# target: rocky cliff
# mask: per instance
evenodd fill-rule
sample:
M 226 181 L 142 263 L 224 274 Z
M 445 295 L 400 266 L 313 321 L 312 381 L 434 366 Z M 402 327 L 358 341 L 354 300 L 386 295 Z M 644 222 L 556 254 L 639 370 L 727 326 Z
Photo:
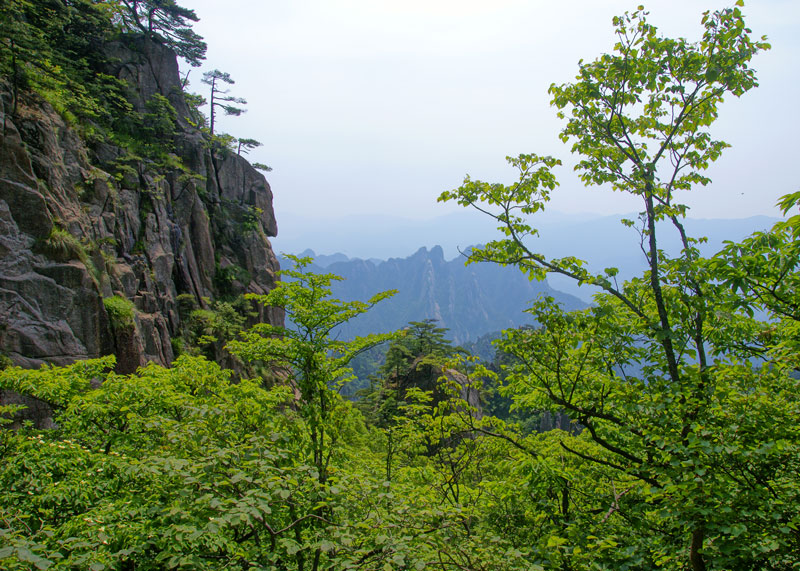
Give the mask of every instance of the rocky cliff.
M 149 160 L 106 138 L 95 138 L 82 126 L 68 123 L 61 114 L 34 93 L 21 93 L 13 107 L 10 87 L 0 82 L 0 354 L 15 364 L 32 367 L 45 362 L 59 364 L 115 353 L 120 371 L 127 372 L 150 361 L 168 365 L 182 346 L 173 342 L 186 332 L 187 308 L 212 310 L 216 299 L 233 299 L 245 292 L 265 293 L 274 286 L 279 265 L 267 237 L 277 234 L 270 187 L 264 177 L 243 158 L 226 149 L 209 144 L 209 138 L 193 126 L 181 86 L 176 57 L 167 47 L 140 39 L 107 45 L 108 73 L 127 82 L 131 117 L 145 117 L 152 101 L 168 101 L 174 111 L 174 129 L 159 144 L 167 150 L 160 161 Z M 257 317 L 250 312 L 245 319 L 282 323 L 282 313 L 261 311 Z M 207 349 L 222 361 L 228 358 L 218 343 Z

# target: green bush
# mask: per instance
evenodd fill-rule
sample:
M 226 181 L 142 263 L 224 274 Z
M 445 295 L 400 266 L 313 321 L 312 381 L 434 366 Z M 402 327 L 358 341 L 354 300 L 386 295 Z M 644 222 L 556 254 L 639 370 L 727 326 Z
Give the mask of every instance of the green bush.
M 48 238 L 43 241 L 42 248 L 46 254 L 55 260 L 61 262 L 66 262 L 72 260 L 80 260 L 86 265 L 91 262 L 85 248 L 77 238 L 64 229 L 54 225 Z
M 178 311 L 181 319 L 187 319 L 191 313 L 199 307 L 196 299 L 193 294 L 183 293 L 177 296 L 176 300 L 178 307 Z
M 87 269 L 91 278 L 98 287 L 107 278 L 105 264 L 99 266 L 93 261 L 90 253 L 98 249 L 98 244 L 92 243 L 84 243 L 70 233 L 59 226 L 54 224 L 49 236 L 37 244 L 37 251 L 58 262 L 64 263 L 74 260 L 80 261 Z
M 103 299 L 103 303 L 111 321 L 112 327 L 116 330 L 128 329 L 134 327 L 134 323 L 135 307 L 131 301 L 121 296 L 114 296 Z
M 261 218 L 263 214 L 263 209 L 253 206 L 249 206 L 242 216 L 241 226 L 243 233 L 256 232 L 261 226 Z
M 224 267 L 217 265 L 213 281 L 214 285 L 218 292 L 219 297 L 228 299 L 234 296 L 235 292 L 234 283 L 238 281 L 242 284 L 247 285 L 252 281 L 252 275 L 244 268 L 235 264 L 232 264 Z
M 173 352 L 173 356 L 176 358 L 180 356 L 186 352 L 186 348 L 183 339 L 179 338 L 171 338 L 171 345 Z

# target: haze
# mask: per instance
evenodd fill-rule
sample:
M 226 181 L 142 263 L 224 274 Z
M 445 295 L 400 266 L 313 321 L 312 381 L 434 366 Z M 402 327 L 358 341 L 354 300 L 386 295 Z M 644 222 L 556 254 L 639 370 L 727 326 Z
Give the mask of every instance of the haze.
M 195 10 L 201 20 L 194 28 L 208 41 L 208 58 L 202 68 L 190 70 L 191 90 L 208 96 L 199 80 L 203 71 L 219 68 L 237 80 L 230 93 L 248 100 L 246 115 L 220 119 L 221 130 L 238 137 L 255 138 L 264 144 L 248 157 L 275 168 L 267 177 L 273 189 L 279 225 L 283 214 L 315 220 L 358 215 L 388 215 L 425 220 L 452 212 L 459 207 L 435 203 L 440 192 L 458 186 L 466 174 L 488 180 L 510 180 L 504 157 L 525 152 L 553 154 L 566 162 L 559 174 L 561 185 L 550 207 L 563 212 L 607 214 L 640 210 L 638 203 L 598 189 L 583 189 L 571 169 L 569 149 L 556 138 L 561 125 L 549 103 L 547 86 L 570 81 L 576 75 L 578 59 L 591 60 L 613 48 L 612 16 L 636 8 L 636 2 L 577 0 L 568 2 L 501 0 L 490 2 L 438 0 L 375 1 L 371 0 L 304 1 L 184 0 L 181 4 Z M 773 49 L 753 60 L 762 86 L 740 98 L 725 102 L 714 134 L 733 145 L 710 170 L 714 185 L 693 193 L 691 216 L 705 218 L 739 218 L 757 214 L 778 215 L 774 205 L 779 196 L 798 189 L 796 136 L 800 129 L 798 78 L 800 6 L 795 0 L 750 0 L 744 10 L 755 36 L 767 34 Z M 699 38 L 701 11 L 728 6 L 733 2 L 659 1 L 646 3 L 650 20 L 665 35 Z

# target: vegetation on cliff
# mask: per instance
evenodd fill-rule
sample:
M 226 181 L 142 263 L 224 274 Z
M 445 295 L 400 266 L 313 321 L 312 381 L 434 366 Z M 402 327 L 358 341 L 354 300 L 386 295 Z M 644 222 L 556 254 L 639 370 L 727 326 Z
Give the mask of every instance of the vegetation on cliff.
M 244 325 L 261 319 L 279 324 L 282 317 L 272 310 L 254 310 L 243 294 L 268 292 L 273 286 L 278 263 L 267 238 L 277 233 L 270 188 L 263 176 L 239 154 L 257 146 L 257 141 L 212 132 L 200 108 L 205 98 L 185 92 L 186 82 L 179 75 L 176 54 L 195 65 L 204 57 L 205 45 L 190 28 L 195 13 L 168 1 L 13 0 L 0 5 L 0 114 L 4 126 L 0 151 L 0 197 L 10 208 L 1 230 L 0 283 L 11 294 L 0 302 L 5 324 L 0 340 L 0 351 L 17 364 L 35 365 L 116 354 L 118 372 L 130 372 L 152 360 L 167 366 L 179 353 L 205 354 L 232 367 L 243 367 L 223 347 Z M 117 300 L 125 299 L 135 306 L 130 327 L 115 327 Z M 186 304 L 203 313 L 181 312 Z M 43 300 L 38 304 L 27 303 L 32 294 Z
M 364 302 L 342 302 L 329 296 L 336 277 L 305 272 L 306 259 L 287 275 L 295 278 L 246 298 L 258 303 L 245 309 L 234 285 L 244 277 L 221 255 L 214 263 L 218 293 L 229 287 L 230 298 L 213 304 L 195 292 L 173 297 L 176 314 L 187 316 L 176 338 L 204 348 L 227 342 L 227 354 L 273 370 L 272 379 L 240 377 L 203 356 L 184 354 L 168 368 L 152 363 L 129 373 L 114 372 L 113 356 L 36 369 L 9 367 L 0 372 L 0 388 L 45 401 L 54 411 L 54 426 L 42 430 L 25 421 L 0 434 L 0 563 L 6 569 L 136 569 L 405 570 L 796 569 L 800 564 L 800 383 L 798 379 L 798 214 L 707 259 L 684 229 L 680 193 L 709 182 L 703 171 L 726 147 L 709 134 L 723 96 L 743 94 L 757 84 L 749 60 L 767 44 L 752 40 L 738 7 L 704 15 L 704 37 L 697 44 L 660 37 L 641 9 L 614 20 L 619 40 L 614 52 L 582 65 L 575 83 L 552 87 L 553 102 L 567 121 L 561 137 L 585 158 L 577 165 L 587 184 L 607 184 L 640 197 L 644 208 L 636 229 L 650 266 L 642 277 L 620 282 L 613 267 L 595 276 L 576 258 L 549 259 L 531 248 L 531 216 L 542 209 L 555 186 L 556 159 L 527 154 L 510 160 L 520 179 L 510 186 L 470 180 L 441 197 L 483 210 L 497 221 L 502 238 L 472 252 L 472 258 L 516 266 L 533 279 L 553 271 L 602 288 L 591 308 L 569 312 L 547 297 L 529 309 L 538 326 L 507 330 L 498 344 L 505 356 L 501 379 L 451 346 L 432 322 L 417 322 L 393 337 L 387 360 L 372 393 L 357 406 L 339 394 L 354 356 L 386 338 L 374 335 L 343 343 L 331 330 L 392 295 L 389 291 Z M 505 420 L 484 412 L 500 409 L 497 397 L 485 408 L 476 399 L 483 377 L 519 411 L 567 412 L 575 422 L 569 431 L 531 432 L 506 413 Z M 108 295 L 102 305 L 122 331 L 143 318 L 124 298 Z M 39 236 L 61 257 L 79 256 L 82 247 L 50 227 Z M 668 222 L 685 245 L 676 257 L 660 249 L 661 221 Z M 263 305 L 288 315 L 295 327 L 250 321 Z M 120 4 L 73 1 L 62 5 L 96 12 Z M 21 26 L 44 5 L 18 1 L 7 5 L 26 14 Z M 122 2 L 127 7 L 178 8 L 169 2 Z M 150 111 L 174 124 L 164 101 L 156 99 Z M 781 201 L 787 216 L 800 205 L 800 192 Z M 152 195 L 138 206 L 166 210 L 165 203 Z M 173 176 L 167 192 L 198 182 Z M 224 203 L 223 184 L 202 189 Z M 135 124 L 127 134 L 158 140 L 165 132 L 139 134 Z M 225 171 L 210 149 L 214 177 Z M 11 58 L 19 38 L 5 36 Z M 23 405 L 5 404 L 0 413 L 16 413 Z M 27 55 L 30 70 L 45 55 Z

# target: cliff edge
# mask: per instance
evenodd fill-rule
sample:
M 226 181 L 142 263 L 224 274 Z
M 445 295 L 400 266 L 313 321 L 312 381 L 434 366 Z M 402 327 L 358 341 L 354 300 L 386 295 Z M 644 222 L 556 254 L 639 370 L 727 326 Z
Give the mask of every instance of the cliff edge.
M 116 353 L 119 372 L 130 372 L 150 361 L 167 366 L 180 351 L 199 350 L 224 364 L 235 365 L 222 348 L 224 337 L 214 333 L 211 317 L 224 303 L 238 313 L 241 323 L 259 320 L 282 325 L 283 314 L 250 307 L 243 299 L 244 292 L 265 293 L 274 287 L 279 266 L 268 238 L 277 234 L 271 190 L 263 175 L 233 151 L 218 146 L 192 122 L 181 83 L 175 54 L 167 47 L 140 37 L 107 44 L 108 74 L 126 82 L 129 115 L 152 131 L 151 121 L 166 117 L 170 129 L 156 134 L 160 160 L 133 152 L 118 141 L 92 136 L 91 129 L 71 123 L 42 98 L 31 92 L 12 93 L 10 85 L 0 81 L 0 353 L 6 362 L 31 368 L 44 363 L 60 364 Z M 154 102 L 170 112 L 151 116 Z M 195 342 L 201 327 L 207 328 L 200 344 Z

